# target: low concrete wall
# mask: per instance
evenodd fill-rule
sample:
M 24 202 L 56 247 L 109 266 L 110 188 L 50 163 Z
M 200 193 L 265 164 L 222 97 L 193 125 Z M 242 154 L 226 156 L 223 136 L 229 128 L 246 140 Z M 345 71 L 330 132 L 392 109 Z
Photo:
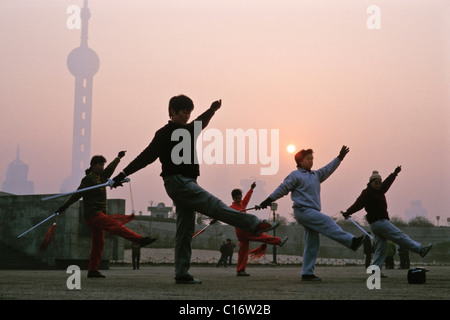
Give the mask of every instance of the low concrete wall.
M 64 203 L 65 198 L 59 198 L 47 201 L 40 200 L 47 195 L 30 195 L 20 196 L 9 195 L 0 197 L 0 245 L 13 249 L 51 267 L 64 268 L 71 264 L 76 264 L 85 270 L 89 257 L 91 242 L 90 232 L 83 219 L 83 212 L 82 201 L 74 204 L 61 216 L 45 223 L 18 239 L 17 236 L 46 218 Z M 154 221 L 150 221 L 147 216 L 137 216 L 135 220 L 128 222 L 127 226 L 139 234 L 157 236 L 158 240 L 150 246 L 158 248 L 173 248 L 175 233 L 175 223 Z M 235 233 L 235 228 L 228 225 L 216 224 L 207 228 L 205 232 L 193 240 L 192 247 L 198 249 L 219 250 L 222 239 L 231 238 L 237 246 L 237 239 Z M 289 239 L 285 246 L 277 249 L 278 254 L 297 255 L 302 256 L 304 245 L 304 228 L 298 224 L 290 226 L 281 226 L 276 229 L 276 235 L 282 237 L 288 235 Z M 450 241 L 450 227 L 406 227 L 401 229 L 415 240 L 423 244 L 433 243 L 438 244 Z M 362 249 L 355 252 L 326 237 L 322 236 L 319 257 L 363 259 Z M 103 254 L 102 268 L 108 268 L 108 260 L 123 260 L 125 245 L 129 246 L 129 242 L 121 238 L 105 233 L 105 246 Z M 47 231 L 53 222 L 57 222 L 55 237 L 54 241 L 44 253 L 38 250 Z M 450 254 L 444 253 L 437 254 L 433 249 L 425 260 L 414 254 L 410 255 L 412 261 L 438 262 L 442 260 L 448 262 Z M 125 199 L 109 199 L 108 204 L 108 213 L 125 213 Z M 343 226 L 343 229 L 357 236 L 363 233 L 352 224 Z M 0 267 L 3 260 L 15 258 L 10 255 L 7 256 L 0 251 Z M 19 263 L 30 264 L 28 260 L 17 258 Z M 268 255 L 272 252 L 272 246 L 268 246 Z M 260 244 L 252 243 L 251 249 Z M 197 225 L 197 231 L 205 225 Z M 369 231 L 369 226 L 364 228 Z
M 20 238 L 18 236 L 51 215 L 56 209 L 60 207 L 67 198 L 62 198 L 45 201 L 40 200 L 47 195 L 27 195 L 21 196 L 9 195 L 0 197 L 0 244 L 14 250 L 18 253 L 33 257 L 37 261 L 45 263 L 50 267 L 65 268 L 71 264 L 76 264 L 85 270 L 89 258 L 91 243 L 90 231 L 84 222 L 82 201 L 75 203 L 61 215 L 51 219 Z M 105 233 L 105 245 L 102 257 L 102 267 L 107 269 L 109 260 L 123 259 L 124 239 Z M 38 250 L 46 233 L 54 222 L 56 221 L 55 238 L 45 252 Z M 125 199 L 109 199 L 108 204 L 108 213 L 125 213 Z M 7 259 L 15 259 L 10 255 Z
M 150 235 L 158 237 L 158 241 L 154 242 L 150 247 L 157 248 L 168 248 L 173 247 L 175 234 L 175 223 L 154 221 L 149 221 L 148 217 L 141 216 L 130 222 L 127 226 L 136 232 L 146 235 Z M 193 240 L 192 247 L 196 249 L 219 250 L 222 239 L 230 238 L 236 244 L 235 253 L 238 249 L 238 243 L 234 227 L 228 225 L 218 224 L 214 224 L 209 227 L 200 235 Z M 289 226 L 280 226 L 275 230 L 276 235 L 281 237 L 288 236 L 290 240 L 281 248 L 277 248 L 277 254 L 294 255 L 302 256 L 305 243 L 305 234 L 303 226 L 299 225 L 291 225 Z M 446 242 L 450 242 L 450 227 L 405 227 L 401 229 L 413 239 L 425 245 L 429 243 L 437 244 Z M 363 259 L 364 257 L 362 248 L 355 252 L 332 240 L 320 234 L 321 247 L 320 245 L 319 257 L 328 258 Z M 410 254 L 411 261 L 440 262 L 439 261 L 450 262 L 450 255 L 440 254 L 435 250 L 432 250 L 424 259 L 413 253 Z M 352 224 L 348 224 L 341 227 L 356 236 L 362 235 L 362 231 Z M 196 230 L 202 229 L 205 225 L 196 225 Z M 268 246 L 268 254 L 272 254 L 272 246 Z M 251 248 L 257 247 L 259 243 L 251 243 Z M 364 226 L 365 230 L 370 231 L 370 227 Z M 273 230 L 268 233 L 273 236 Z M 130 244 L 126 243 L 127 248 Z

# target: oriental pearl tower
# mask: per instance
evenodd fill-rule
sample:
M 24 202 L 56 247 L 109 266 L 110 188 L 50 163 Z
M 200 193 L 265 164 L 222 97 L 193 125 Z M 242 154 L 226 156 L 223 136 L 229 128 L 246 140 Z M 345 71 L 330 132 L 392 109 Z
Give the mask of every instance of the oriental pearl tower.
M 68 69 L 75 78 L 74 107 L 73 137 L 72 158 L 72 168 L 71 175 L 64 180 L 60 188 L 60 192 L 66 192 L 74 190 L 79 186 L 81 180 L 84 176 L 84 170 L 88 168 L 90 164 L 92 101 L 93 76 L 98 72 L 100 64 L 99 58 L 95 51 L 88 47 L 88 21 L 91 15 L 88 6 L 88 0 L 84 0 L 84 3 L 80 13 L 81 23 L 81 41 L 80 46 L 72 50 L 68 56 L 67 61 Z

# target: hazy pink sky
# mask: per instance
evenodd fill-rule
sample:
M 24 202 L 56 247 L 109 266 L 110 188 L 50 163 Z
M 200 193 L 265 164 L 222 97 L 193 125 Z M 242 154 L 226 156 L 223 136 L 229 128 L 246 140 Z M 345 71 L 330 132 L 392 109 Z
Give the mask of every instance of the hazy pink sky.
M 199 183 L 227 203 L 231 203 L 230 190 L 236 187 L 247 189 L 249 185 L 240 186 L 240 179 L 257 179 L 265 182 L 264 190 L 257 188 L 250 205 L 260 203 L 295 167 L 292 155 L 286 152 L 287 145 L 292 143 L 299 148 L 312 148 L 315 153 L 315 170 L 335 158 L 344 143 L 352 150 L 338 169 L 322 186 L 322 212 L 331 215 L 350 206 L 365 186 L 373 170 L 378 170 L 384 178 L 400 164 L 404 168 L 387 195 L 390 215 L 402 217 L 412 201 L 420 199 L 431 220 L 440 214 L 442 223 L 450 216 L 449 41 L 450 4 L 446 0 L 414 1 L 301 1 L 255 1 L 236 0 L 206 1 L 90 0 L 89 45 L 100 56 L 100 68 L 94 79 L 92 129 L 92 154 L 102 154 L 111 161 L 121 149 L 129 151 L 118 168 L 118 172 L 147 146 L 156 131 L 167 122 L 167 103 L 172 96 L 182 93 L 191 97 L 195 103 L 194 118 L 218 98 L 224 104 L 211 121 L 209 128 L 225 129 L 280 129 L 280 169 L 275 176 L 259 176 L 260 165 L 202 165 Z M 16 149 L 20 144 L 21 160 L 30 166 L 29 179 L 35 182 L 35 193 L 57 193 L 62 182 L 71 172 L 74 79 L 66 65 L 67 55 L 80 44 L 80 31 L 67 29 L 67 6 L 83 4 L 82 0 L 7 0 L 0 3 L 0 107 L 0 183 L 5 179 L 7 165 L 15 159 Z M 149 201 L 171 203 L 164 190 L 158 162 L 131 176 L 135 210 L 146 212 Z M 368 5 L 378 5 L 381 11 L 381 30 L 371 30 L 366 26 Z M 125 198 L 131 211 L 129 187 L 109 191 L 109 198 Z M 290 219 L 292 199 L 288 196 L 278 201 L 281 213 Z M 269 216 L 267 210 L 257 214 L 261 217 Z

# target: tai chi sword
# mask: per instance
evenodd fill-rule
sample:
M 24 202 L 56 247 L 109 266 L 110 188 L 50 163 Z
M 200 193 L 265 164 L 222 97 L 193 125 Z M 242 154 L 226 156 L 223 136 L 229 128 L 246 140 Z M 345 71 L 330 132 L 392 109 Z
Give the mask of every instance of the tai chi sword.
M 47 197 L 40 199 L 43 201 L 60 197 L 79 193 L 103 187 L 109 186 L 113 187 L 114 181 L 110 179 L 108 179 L 108 181 L 104 183 L 89 187 L 70 192 L 55 195 Z M 17 237 L 19 238 L 31 231 L 37 227 L 55 216 L 59 216 L 60 212 L 56 212 L 39 223 L 21 234 Z M 121 181 L 123 183 L 128 182 L 131 180 L 129 178 L 125 178 L 125 179 Z
M 366 231 L 357 223 L 351 218 L 349 216 L 348 219 L 349 220 L 362 231 L 372 240 L 374 239 L 373 236 L 372 236 Z
M 17 238 L 19 238 L 31 231 L 48 220 L 54 217 L 54 216 L 58 216 L 60 213 L 61 212 L 57 212 L 53 214 L 42 221 L 26 231 L 19 235 Z
M 85 188 L 76 190 L 71 192 L 63 193 L 47 197 L 42 198 L 41 200 L 44 201 L 56 198 L 74 194 L 80 193 L 91 190 L 103 187 L 109 186 L 112 188 L 114 181 L 110 179 L 108 179 L 108 181 L 104 183 Z M 122 183 L 129 182 L 130 180 L 129 178 L 125 178 L 125 179 L 120 182 Z

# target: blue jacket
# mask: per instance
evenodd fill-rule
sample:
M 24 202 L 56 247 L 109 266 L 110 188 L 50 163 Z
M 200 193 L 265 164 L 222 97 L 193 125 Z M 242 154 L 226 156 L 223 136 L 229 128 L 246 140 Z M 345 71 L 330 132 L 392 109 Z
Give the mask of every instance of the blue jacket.
M 340 158 L 335 158 L 327 165 L 317 170 L 308 171 L 301 168 L 291 172 L 269 197 L 274 201 L 275 201 L 291 192 L 291 197 L 294 207 L 302 207 L 311 208 L 319 211 L 321 210 L 320 189 L 320 184 L 328 178 L 337 168 L 341 162 Z

